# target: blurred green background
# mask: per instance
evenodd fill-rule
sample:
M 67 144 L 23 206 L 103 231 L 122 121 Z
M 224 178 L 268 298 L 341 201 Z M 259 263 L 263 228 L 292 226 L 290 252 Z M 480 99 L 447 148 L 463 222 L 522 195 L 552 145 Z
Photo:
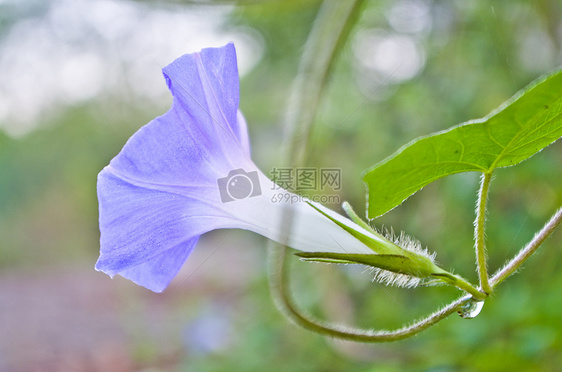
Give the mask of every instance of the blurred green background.
M 476 319 L 466 321 L 454 315 L 412 339 L 394 343 L 370 345 L 333 341 L 294 326 L 275 308 L 267 285 L 265 239 L 245 231 L 219 231 L 206 234 L 176 279 L 163 294 L 155 294 L 118 277 L 113 280 L 93 269 L 98 252 L 96 176 L 137 129 L 169 108 L 171 101 L 159 69 L 182 54 L 235 41 L 241 72 L 241 108 L 248 120 L 254 161 L 266 173 L 279 164 L 285 108 L 304 45 L 317 13 L 319 1 L 216 1 L 211 5 L 158 1 L 1 0 L 0 5 L 0 371 L 440 371 L 561 371 L 562 359 L 560 230 L 524 265 L 525 269 L 501 285 Z M 343 169 L 341 200 L 347 200 L 363 215 L 365 198 L 361 172 L 416 137 L 485 115 L 535 78 L 562 64 L 562 5 L 558 0 L 502 1 L 387 0 L 367 2 L 337 60 L 324 95 L 311 140 L 308 165 Z M 318 316 L 352 325 L 377 328 L 397 327 L 431 311 L 458 296 L 456 290 L 445 288 L 398 289 L 371 283 L 369 274 L 356 269 L 295 262 L 293 288 L 299 305 Z M 493 272 L 524 245 L 562 203 L 562 144 L 556 143 L 517 167 L 498 170 L 491 189 L 488 231 L 489 269 Z M 476 283 L 472 237 L 472 223 L 479 175 L 464 173 L 435 182 L 374 223 L 379 226 L 405 231 L 437 253 L 437 262 Z M 229 244 L 216 249 L 227 236 Z

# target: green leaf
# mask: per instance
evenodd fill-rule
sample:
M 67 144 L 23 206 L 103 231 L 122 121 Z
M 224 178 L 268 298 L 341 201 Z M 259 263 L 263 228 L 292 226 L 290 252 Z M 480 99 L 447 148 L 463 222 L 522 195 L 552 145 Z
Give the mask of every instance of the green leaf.
M 548 76 L 539 78 L 517 94 L 485 118 L 464 123 L 444 131 L 416 139 L 382 161 L 365 171 L 363 178 L 368 188 L 368 218 L 374 218 L 387 212 L 400 204 L 407 198 L 429 183 L 451 174 L 470 171 L 488 173 L 499 167 L 513 166 L 530 157 L 555 141 L 562 136 L 562 69 Z

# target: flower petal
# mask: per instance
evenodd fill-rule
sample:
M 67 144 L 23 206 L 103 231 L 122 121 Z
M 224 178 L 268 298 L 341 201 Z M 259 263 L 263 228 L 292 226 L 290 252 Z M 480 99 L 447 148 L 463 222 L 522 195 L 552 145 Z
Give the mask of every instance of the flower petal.
M 172 108 L 137 131 L 127 142 L 122 150 L 98 176 L 99 221 L 101 234 L 99 259 L 95 268 L 111 276 L 118 274 L 155 291 L 162 291 L 178 271 L 189 255 L 201 234 L 217 228 L 238 228 L 250 230 L 299 250 L 317 252 L 373 253 L 370 249 L 298 196 L 278 188 L 259 171 L 251 159 L 246 123 L 238 108 L 238 79 L 234 46 L 230 44 L 222 48 L 205 49 L 198 53 L 182 56 L 162 70 L 174 98 Z M 334 212 L 329 211 L 335 220 L 351 222 Z M 275 202 L 276 193 L 282 193 L 284 202 Z
M 179 271 L 193 249 L 197 243 L 198 238 L 196 237 L 168 250 L 153 258 L 138 265 L 128 268 L 118 274 L 132 281 L 137 284 L 145 287 L 155 292 L 162 292 L 176 275 Z
M 211 141 L 221 143 L 223 150 L 230 150 L 233 141 L 237 142 L 239 148 L 247 148 L 247 128 L 238 120 L 239 90 L 239 81 L 234 44 L 230 43 L 221 48 L 205 48 L 201 52 L 182 56 L 162 70 L 174 99 L 172 107 L 186 112 Z
M 110 275 L 119 274 L 151 289 L 163 288 L 178 271 L 201 234 L 217 228 L 245 228 L 247 225 L 223 209 L 217 179 L 226 176 L 231 169 L 242 168 L 251 169 L 256 168 L 249 156 L 249 144 L 246 123 L 238 108 L 238 75 L 235 50 L 231 43 L 222 48 L 205 49 L 198 53 L 182 56 L 163 69 L 166 81 L 174 97 L 172 108 L 137 131 L 127 142 L 122 150 L 98 176 L 98 193 L 100 216 L 100 257 L 95 268 Z
M 166 114 L 151 121 L 131 137 L 119 155 L 111 161 L 111 166 L 124 176 L 136 180 L 162 185 L 190 186 L 215 183 L 217 178 L 226 175 L 230 170 L 238 168 L 248 168 L 253 166 L 249 154 L 249 144 L 247 130 L 245 121 L 237 109 L 238 99 L 238 80 L 234 48 L 231 44 L 210 55 L 206 49 L 199 54 L 185 55 L 163 69 L 174 98 L 173 106 Z M 222 80 L 228 87 L 220 86 Z M 228 63 L 233 63 L 234 67 L 228 67 Z M 203 66 L 201 61 L 210 64 Z M 217 100 L 224 99 L 226 103 Z
M 176 188 L 177 193 L 173 190 L 163 191 L 150 184 L 136 184 L 132 181 L 123 179 L 113 173 L 113 169 L 109 165 L 98 176 L 99 221 L 101 234 L 100 243 L 100 256 L 95 268 L 111 276 L 118 274 L 128 277 L 140 284 L 148 287 L 151 283 L 142 278 L 147 271 L 158 272 L 158 283 L 169 281 L 177 272 L 185 260 L 200 235 L 216 228 L 236 228 L 245 226 L 213 204 L 213 197 L 207 197 L 208 191 L 200 190 L 197 198 L 189 195 L 189 188 Z M 173 265 L 158 267 L 158 262 L 170 262 L 182 256 L 182 260 Z M 217 190 L 211 190 L 212 195 Z
M 238 111 L 237 119 L 237 123 L 235 132 L 242 148 L 249 158 L 250 156 L 250 145 L 248 133 L 247 124 L 245 119 L 242 113 Z

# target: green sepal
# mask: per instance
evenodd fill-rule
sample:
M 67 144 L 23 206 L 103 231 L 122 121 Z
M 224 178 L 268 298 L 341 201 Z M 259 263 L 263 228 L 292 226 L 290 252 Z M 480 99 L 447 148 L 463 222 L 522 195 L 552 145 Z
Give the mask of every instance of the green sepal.
M 385 270 L 391 272 L 419 278 L 432 278 L 425 281 L 422 285 L 428 286 L 446 283 L 457 287 L 464 290 L 473 295 L 479 295 L 476 289 L 460 277 L 450 273 L 438 267 L 430 260 L 426 257 L 417 254 L 414 259 L 400 255 L 368 254 L 353 254 L 326 252 L 298 252 L 294 254 L 304 261 L 341 264 L 361 264 Z
M 356 215 L 349 204 L 344 204 L 344 208 L 352 220 L 362 227 L 373 236 L 367 235 L 360 231 L 354 229 L 337 220 L 321 210 L 311 203 L 308 203 L 314 208 L 360 241 L 375 252 L 375 254 L 356 254 L 334 253 L 325 252 L 317 253 L 307 256 L 308 252 L 303 256 L 302 253 L 297 254 L 303 258 L 316 261 L 338 263 L 348 263 L 363 264 L 398 273 L 410 275 L 421 278 L 427 277 L 435 273 L 441 273 L 445 271 L 436 266 L 430 258 L 402 248 L 395 244 L 376 232 Z M 359 224 L 356 220 L 360 220 Z
M 308 204 L 340 227 L 349 233 L 368 247 L 378 254 L 402 254 L 403 249 L 397 246 L 381 235 L 377 233 L 370 227 L 364 228 L 375 237 L 369 236 L 357 230 L 356 230 L 337 220 L 314 205 L 314 204 L 309 202 Z
M 351 206 L 346 200 L 342 205 L 342 207 L 350 219 L 357 224 L 362 227 L 366 230 L 374 234 L 379 235 L 372 227 L 358 216 Z
M 305 261 L 344 264 L 362 264 L 394 273 L 422 279 L 432 277 L 426 282 L 430 285 L 442 282 L 455 286 L 469 293 L 479 299 L 484 295 L 462 278 L 444 270 L 437 266 L 430 257 L 405 249 L 383 237 L 358 217 L 348 203 L 344 203 L 343 207 L 353 222 L 366 232 L 355 229 L 337 220 L 309 202 L 312 207 L 373 250 L 373 254 L 338 253 L 330 252 L 297 252 L 296 255 Z
M 299 252 L 294 254 L 306 261 L 310 261 L 345 264 L 361 264 L 374 267 L 401 274 L 404 274 L 419 277 L 421 273 L 413 268 L 411 260 L 407 257 L 400 255 L 372 254 L 352 254 L 325 252 Z

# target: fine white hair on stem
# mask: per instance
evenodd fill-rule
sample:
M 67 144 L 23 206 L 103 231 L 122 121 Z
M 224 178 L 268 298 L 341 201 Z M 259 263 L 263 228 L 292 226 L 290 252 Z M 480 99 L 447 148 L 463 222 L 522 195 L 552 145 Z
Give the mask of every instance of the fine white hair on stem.
M 369 267 L 367 270 L 372 276 L 372 281 L 386 285 L 407 288 L 414 288 L 420 285 L 422 281 L 422 279 L 404 274 L 400 274 L 393 272 L 373 267 Z
M 417 277 L 409 275 L 397 273 L 382 269 L 373 267 L 369 267 L 367 270 L 373 277 L 372 281 L 387 285 L 408 288 L 414 288 L 422 284 L 427 284 L 427 279 Z M 379 232 L 396 245 L 403 249 L 425 257 L 434 262 L 436 253 L 430 253 L 427 248 L 423 248 L 420 242 L 416 239 L 402 232 L 398 235 L 391 229 L 384 229 Z
M 436 254 L 435 252 L 432 253 L 431 254 L 427 248 L 422 248 L 420 241 L 408 235 L 403 231 L 398 235 L 397 235 L 391 227 L 390 231 L 385 229 L 382 233 L 385 237 L 396 245 L 400 247 L 405 250 L 418 254 L 425 257 L 434 262 Z

